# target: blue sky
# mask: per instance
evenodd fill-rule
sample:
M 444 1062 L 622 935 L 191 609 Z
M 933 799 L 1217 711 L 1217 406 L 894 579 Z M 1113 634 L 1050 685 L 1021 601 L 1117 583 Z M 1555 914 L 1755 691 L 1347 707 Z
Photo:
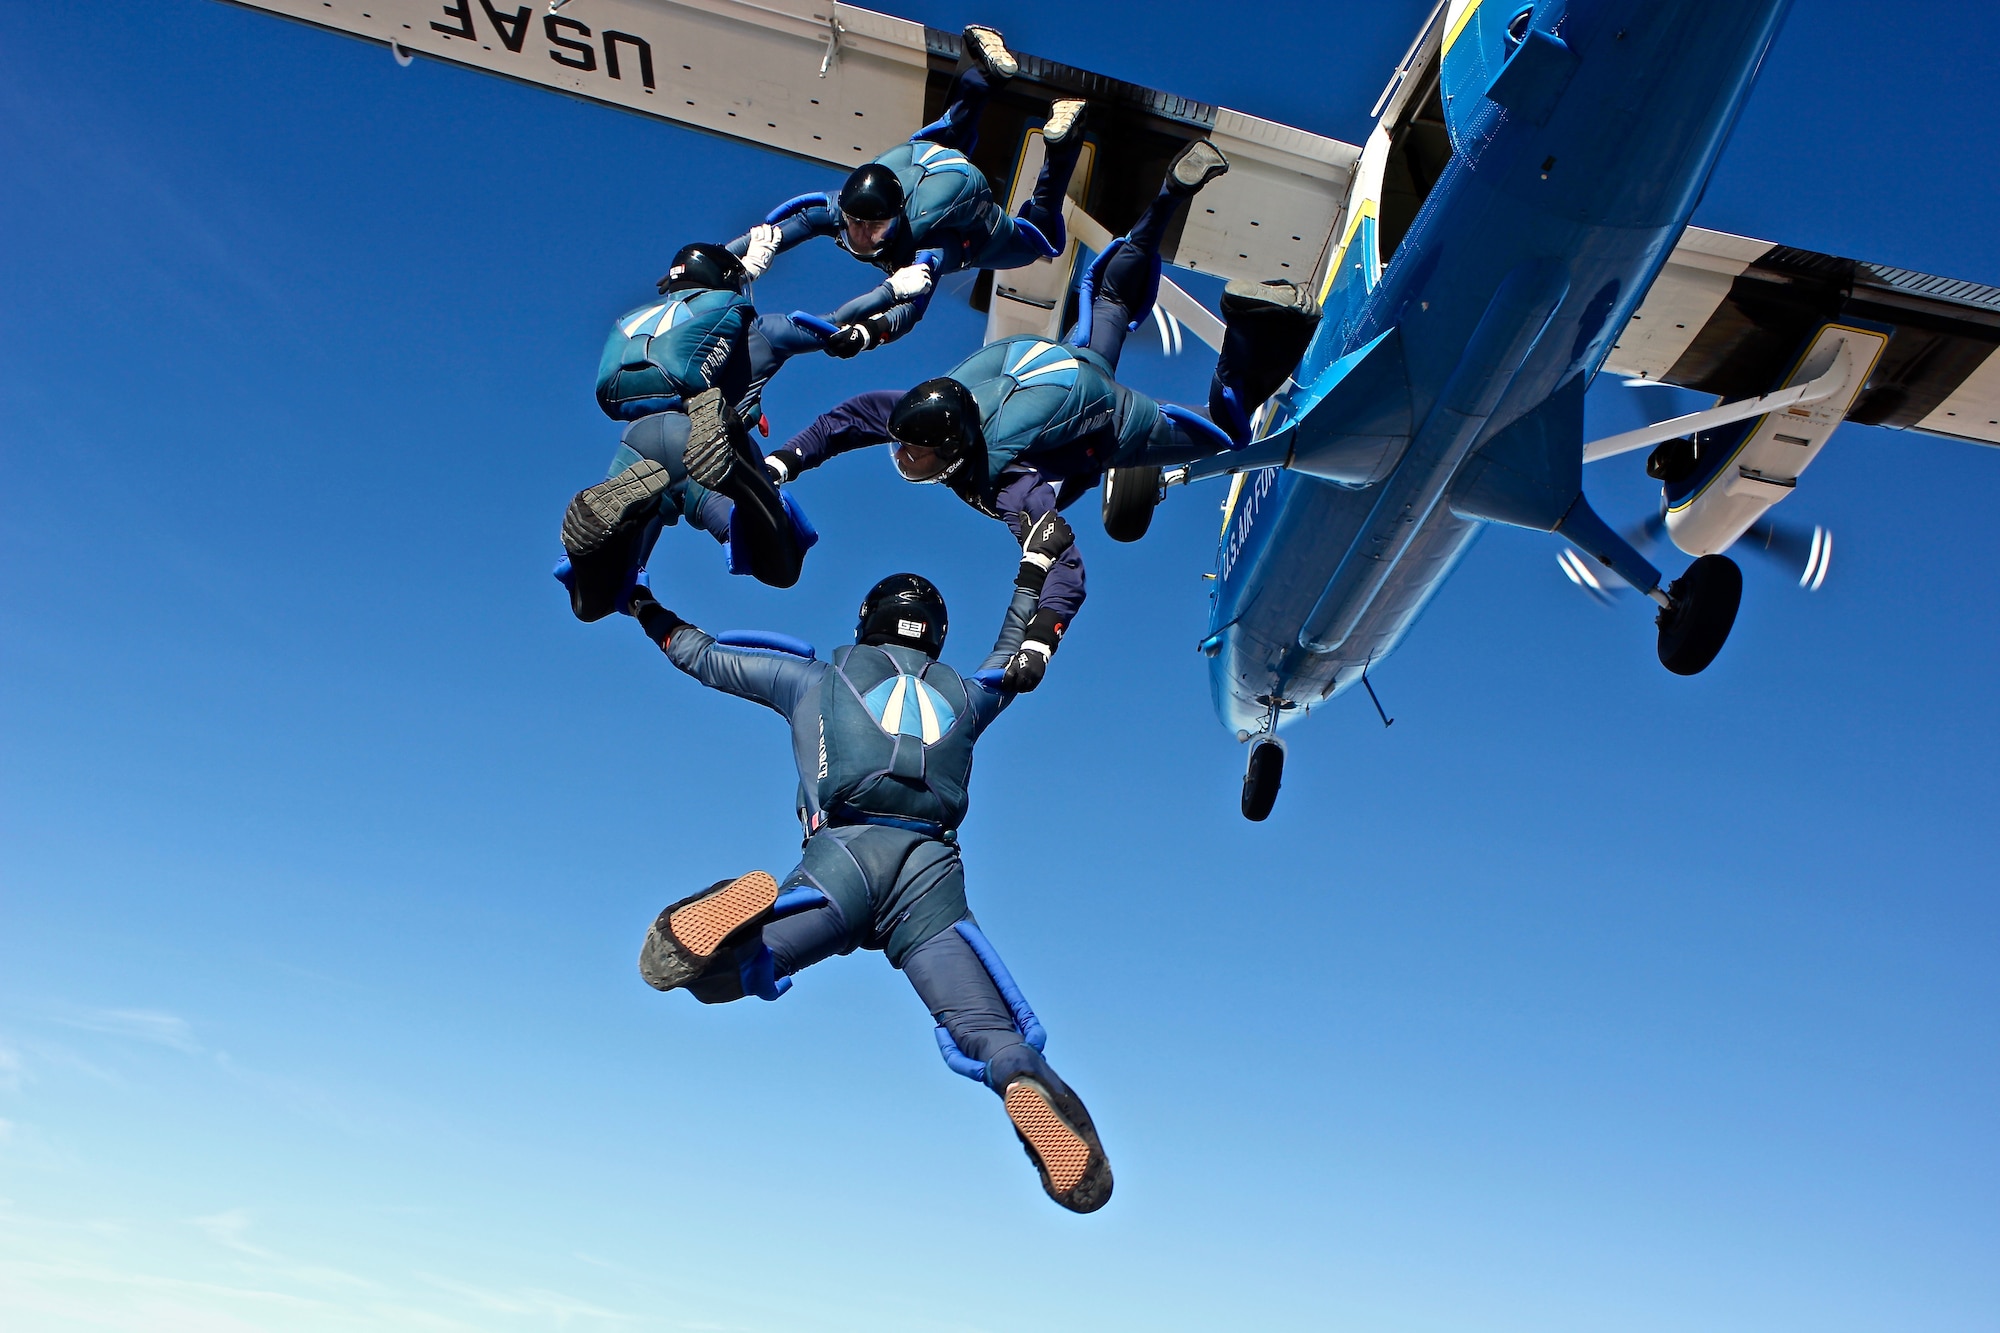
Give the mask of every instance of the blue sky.
M 1816 596 L 1755 565 L 1735 639 L 1700 679 L 1661 672 L 1643 613 L 1599 610 L 1560 577 L 1549 538 L 1491 531 L 1376 680 L 1398 724 L 1386 733 L 1357 696 L 1297 729 L 1278 813 L 1258 827 L 1235 814 L 1242 753 L 1213 720 L 1199 656 L 1218 494 L 1179 492 L 1137 548 L 1085 531 L 1093 598 L 1044 687 L 989 734 L 965 838 L 973 905 L 1052 1031 L 1050 1055 L 1091 1104 L 1118 1172 L 1117 1198 L 1088 1219 L 1047 1204 L 991 1097 L 944 1070 L 917 1000 L 876 955 L 829 962 L 780 1002 L 707 1009 L 645 989 L 632 965 L 645 922 L 694 885 L 796 856 L 783 728 L 678 678 L 627 624 L 575 625 L 547 572 L 565 497 L 600 474 L 615 437 L 588 394 L 600 337 L 686 238 L 719 238 L 830 173 L 704 138 L 200 0 L 133 6 L 58 2 L 0 8 L 0 551 L 0 1323 L 11 1329 L 884 1329 L 1305 1327 L 1416 1330 L 1988 1330 L 1997 1323 L 1995 798 L 1994 452 L 1914 435 L 1845 427 L 1786 510 L 1840 534 L 1832 579 Z M 1959 277 L 1999 281 L 1992 6 L 1800 0 L 1698 214 L 1705 225 Z M 945 28 L 983 17 L 1032 51 L 1354 140 L 1422 4 L 1274 6 L 1239 24 L 1192 5 L 1028 7 L 904 6 Z M 690 619 L 840 640 L 866 585 L 899 567 L 928 571 L 953 601 L 957 660 L 983 652 L 1013 565 L 999 528 L 865 458 L 811 476 L 800 493 L 828 536 L 788 594 L 725 578 L 714 550 L 669 533 L 659 582 Z M 918 335 L 859 364 L 793 367 L 769 398 L 780 430 L 848 391 L 937 374 L 977 341 L 977 318 L 946 299 Z M 823 307 L 866 279 L 827 250 L 780 270 L 784 303 Z M 1607 512 L 1643 513 L 1649 488 L 1630 457 L 1588 478 Z M 1134 351 L 1135 383 L 1192 398 L 1206 366 Z

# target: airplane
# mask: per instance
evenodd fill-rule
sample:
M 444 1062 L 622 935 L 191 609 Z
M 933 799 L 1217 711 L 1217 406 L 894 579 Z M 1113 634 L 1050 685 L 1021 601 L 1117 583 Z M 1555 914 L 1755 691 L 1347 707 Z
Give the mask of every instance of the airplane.
M 1092 101 L 1088 149 L 1070 189 L 1070 248 L 1055 261 L 978 280 L 988 336 L 1060 336 L 1083 258 L 1131 225 L 1171 156 L 1197 136 L 1213 140 L 1233 163 L 1164 248 L 1170 263 L 1218 278 L 1310 281 L 1325 310 L 1316 337 L 1246 448 L 1179 468 L 1114 470 L 1104 478 L 1101 515 L 1112 538 L 1136 541 L 1175 486 L 1229 476 L 1204 652 L 1218 716 L 1248 747 L 1242 814 L 1266 819 L 1282 784 L 1286 727 L 1355 686 L 1396 647 L 1488 522 L 1554 533 L 1564 571 L 1585 590 L 1635 589 L 1655 615 L 1659 661 L 1681 676 L 1706 669 L 1734 627 L 1743 578 L 1726 551 L 1760 532 L 1843 420 L 2000 445 L 2000 289 L 1693 228 L 1688 221 L 1791 4 L 1782 0 L 1438 0 L 1377 100 L 1366 144 L 1354 145 L 1017 52 L 1021 68 L 990 109 L 974 159 L 1010 206 L 1026 196 L 1041 162 L 1038 118 L 1056 95 Z M 848 170 L 888 148 L 941 110 L 960 36 L 831 0 L 549 0 L 546 12 L 493 0 L 232 0 L 386 45 L 400 64 L 420 53 Z M 1662 488 L 1658 531 L 1694 560 L 1670 580 L 1585 498 L 1583 464 L 1641 448 Z M 1602 373 L 1716 396 L 1718 405 L 1595 441 L 1584 438 L 1584 393 Z M 1177 348 L 1184 330 L 1217 347 L 1222 321 L 1175 283 L 1163 280 L 1156 318 L 1163 344 Z M 1816 532 L 1801 583 L 1824 580 L 1832 539 Z

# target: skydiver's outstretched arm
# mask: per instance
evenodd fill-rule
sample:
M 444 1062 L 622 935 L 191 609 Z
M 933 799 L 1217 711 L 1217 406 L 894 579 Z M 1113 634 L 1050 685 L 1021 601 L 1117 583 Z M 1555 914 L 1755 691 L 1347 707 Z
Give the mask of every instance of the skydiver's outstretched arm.
M 1056 486 L 1038 472 L 1023 469 L 1010 471 L 1004 478 L 994 504 L 1018 542 L 1024 540 L 1031 524 L 1057 509 L 1058 494 Z M 1080 553 L 1072 541 L 1047 571 L 1037 599 L 1037 610 L 1047 608 L 1066 626 L 1081 608 L 1086 596 L 1085 570 Z
M 761 276 L 773 255 L 784 253 L 813 238 L 835 236 L 840 229 L 839 214 L 828 197 L 822 193 L 802 196 L 774 209 L 765 222 L 727 244 L 725 248 L 755 270 L 752 277 Z M 759 253 L 763 267 L 751 262 L 753 251 Z
M 631 611 L 645 632 L 678 668 L 707 687 L 770 707 L 789 720 L 799 702 L 814 689 L 825 669 L 825 664 L 781 652 L 725 646 L 665 608 L 642 586 L 630 598 Z
M 1051 494 L 1040 516 L 1030 519 L 1023 514 L 1016 520 L 1022 541 L 1021 558 L 1016 577 L 1017 597 L 1032 596 L 1037 604 L 1022 633 L 1018 649 L 1002 671 L 1001 688 L 1014 692 L 1028 692 L 1038 687 L 1068 627 L 1070 616 L 1049 603 L 1045 595 L 1046 586 L 1065 558 L 1074 559 L 1074 537 L 1065 520 L 1053 508 L 1053 490 L 1042 484 Z M 1081 601 L 1081 562 L 1074 564 L 1076 601 Z
M 890 439 L 888 425 L 893 409 L 902 396 L 900 391 L 870 391 L 853 397 L 824 412 L 769 457 L 783 470 L 787 481 L 833 457 L 873 445 L 886 444 Z
M 966 677 L 967 695 L 972 716 L 968 721 L 974 737 L 983 731 L 1013 699 L 1018 692 L 1004 680 L 1009 666 L 1019 654 L 1036 608 L 1035 589 L 1017 584 L 992 650 L 976 672 Z

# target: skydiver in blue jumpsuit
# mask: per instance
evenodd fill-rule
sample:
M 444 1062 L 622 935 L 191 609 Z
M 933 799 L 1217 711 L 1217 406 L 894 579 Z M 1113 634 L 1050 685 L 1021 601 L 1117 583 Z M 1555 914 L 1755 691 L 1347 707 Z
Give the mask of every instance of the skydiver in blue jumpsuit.
M 907 976 L 937 1022 L 937 1040 L 949 1066 L 997 1093 L 1050 1198 L 1074 1212 L 1094 1212 L 1111 1196 L 1112 1174 L 1088 1111 L 1042 1056 L 1040 1025 L 968 910 L 956 830 L 966 814 L 974 745 L 1013 697 L 1000 678 L 1018 650 L 1046 571 L 1072 539 L 1062 517 L 1050 514 L 1030 531 L 1002 632 L 979 671 L 966 678 L 937 660 L 948 629 L 944 602 L 929 581 L 907 573 L 882 580 L 862 602 L 855 642 L 820 662 L 808 646 L 774 636 L 709 636 L 662 607 L 643 586 L 633 591 L 630 610 L 675 666 L 710 688 L 766 705 L 790 723 L 806 839 L 801 863 L 781 882 L 761 871 L 721 881 L 664 909 L 648 931 L 640 957 L 641 976 L 658 990 L 688 989 L 704 1004 L 782 995 L 797 972 L 832 955 L 877 948 Z
M 890 441 L 899 473 L 912 482 L 942 482 L 979 510 L 1005 521 L 1018 538 L 1041 516 L 1067 506 L 1094 485 L 1106 469 L 1181 463 L 1243 446 L 1250 438 L 1250 417 L 1289 377 L 1318 323 L 1318 306 L 1306 290 L 1287 281 L 1229 283 L 1222 301 L 1227 329 L 1210 390 L 1209 416 L 1153 399 L 1116 383 L 1115 371 L 1124 340 L 1151 311 L 1160 276 L 1160 245 L 1173 221 L 1197 191 L 1228 169 L 1220 152 L 1204 139 L 1188 146 L 1170 167 L 1159 194 L 1132 229 L 1093 260 L 1079 289 L 1078 323 L 1059 344 L 1028 335 L 990 343 L 949 373 L 904 392 L 859 394 L 823 414 L 766 461 L 786 481 L 834 455 Z M 1051 573 L 1006 684 L 1017 692 L 1034 689 L 1086 594 L 1082 562 L 1073 546 Z
M 730 568 L 777 587 L 791 587 L 816 536 L 793 500 L 780 495 L 749 445 L 744 423 L 760 420 L 763 387 L 790 356 L 824 349 L 824 330 L 835 324 L 812 316 L 758 315 L 747 289 L 758 272 L 722 246 L 696 244 L 683 247 L 659 285 L 661 299 L 622 315 L 606 341 L 598 372 L 597 400 L 608 417 L 626 423 L 606 480 L 577 494 L 562 522 L 567 568 L 558 567 L 578 618 L 591 622 L 611 613 L 634 582 L 660 530 L 684 519 L 729 548 Z M 886 284 L 833 315 L 835 322 L 890 301 Z
M 854 171 L 834 198 L 818 192 L 789 200 L 728 248 L 755 267 L 814 237 L 833 237 L 844 250 L 890 274 L 891 300 L 860 298 L 849 306 L 826 350 L 836 356 L 850 356 L 902 336 L 922 318 L 937 279 L 966 268 L 1013 269 L 1062 254 L 1068 242 L 1061 206 L 1083 145 L 1085 101 L 1056 100 L 1042 131 L 1046 155 L 1034 190 L 1015 216 L 1008 215 L 982 172 L 969 161 L 991 90 L 1016 74 L 1018 64 L 995 29 L 973 25 L 963 30 L 964 55 L 943 116 L 901 144 Z

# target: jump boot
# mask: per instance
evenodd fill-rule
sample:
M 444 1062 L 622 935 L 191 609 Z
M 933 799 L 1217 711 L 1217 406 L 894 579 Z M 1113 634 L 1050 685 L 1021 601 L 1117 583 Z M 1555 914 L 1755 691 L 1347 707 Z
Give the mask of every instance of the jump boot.
M 649 928 L 638 963 L 642 978 L 657 990 L 669 991 L 686 986 L 708 970 L 720 954 L 744 941 L 770 917 L 779 892 L 775 878 L 759 870 L 733 879 L 723 880 L 664 909 Z
M 1227 328 L 1210 388 L 1210 416 L 1239 446 L 1250 441 L 1250 416 L 1285 384 L 1299 363 L 1320 323 L 1320 306 L 1307 288 L 1286 279 L 1260 281 L 1236 280 L 1226 285 L 1220 304 Z
M 747 552 L 750 571 L 759 581 L 778 588 L 791 587 L 798 579 L 804 554 L 801 539 L 771 474 L 751 443 L 747 429 L 717 389 L 709 389 L 689 400 L 686 409 L 691 427 L 683 459 L 691 480 L 731 500 L 732 506 L 730 544 Z
M 658 515 L 661 497 L 673 482 L 667 469 L 656 461 L 642 459 L 615 476 L 577 493 L 562 520 L 561 537 L 572 567 L 568 584 L 573 612 L 581 621 L 592 622 L 611 614 L 636 577 L 637 552 L 646 529 Z
M 1089 1213 L 1101 1208 L 1112 1196 L 1112 1171 L 1091 1117 L 1078 1096 L 1037 1057 L 1033 1058 L 1038 1068 L 999 1069 L 989 1065 L 989 1077 L 1002 1097 L 1006 1111 L 1025 1152 L 1038 1171 L 1044 1190 L 1053 1201 L 1072 1212 Z
M 1010 79 L 1018 73 L 1018 61 L 1007 48 L 1002 35 L 995 29 L 981 25 L 968 25 L 963 29 L 962 38 L 964 55 L 983 69 L 990 79 L 1000 81 Z

